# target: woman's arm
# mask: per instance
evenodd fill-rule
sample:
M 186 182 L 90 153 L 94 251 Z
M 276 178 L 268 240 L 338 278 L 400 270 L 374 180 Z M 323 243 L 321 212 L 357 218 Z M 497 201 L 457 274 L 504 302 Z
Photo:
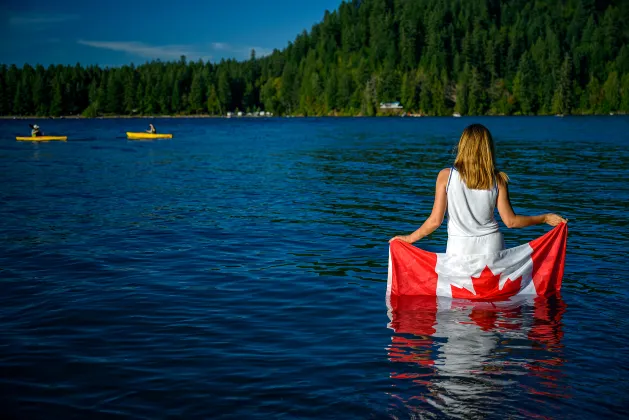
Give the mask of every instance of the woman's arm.
M 413 243 L 429 235 L 437 229 L 442 224 L 447 206 L 447 195 L 446 190 L 451 168 L 441 170 L 437 178 L 436 187 L 435 198 L 431 215 L 426 220 L 419 229 L 409 235 L 403 236 L 397 236 L 389 240 L 389 242 L 398 239 L 409 243 Z
M 567 220 L 555 214 L 550 213 L 536 216 L 528 216 L 516 215 L 511 205 L 508 191 L 508 187 L 506 183 L 500 180 L 498 182 L 498 193 L 497 206 L 501 219 L 507 228 L 520 228 L 545 223 L 555 226 L 561 223 L 567 223 Z

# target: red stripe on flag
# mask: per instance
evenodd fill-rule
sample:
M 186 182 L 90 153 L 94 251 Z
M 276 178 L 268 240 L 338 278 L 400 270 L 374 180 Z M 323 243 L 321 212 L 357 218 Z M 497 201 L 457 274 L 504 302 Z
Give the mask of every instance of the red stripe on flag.
M 391 296 L 395 295 L 400 296 L 414 296 L 421 295 L 436 296 L 438 277 L 436 272 L 437 254 L 422 250 L 398 239 L 390 243 L 391 269 L 391 279 L 390 290 Z
M 538 296 L 548 296 L 560 291 L 564 271 L 568 229 L 566 224 L 562 223 L 541 237 L 528 243 L 533 250 L 531 257 L 533 261 L 533 272 L 532 276 L 536 291 Z

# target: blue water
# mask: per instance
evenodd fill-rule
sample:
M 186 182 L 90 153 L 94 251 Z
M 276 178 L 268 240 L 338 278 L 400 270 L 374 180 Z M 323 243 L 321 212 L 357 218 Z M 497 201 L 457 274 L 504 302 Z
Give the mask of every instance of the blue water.
M 195 120 L 167 119 L 154 121 L 159 131 L 174 133 L 174 140 L 127 141 L 123 132 L 145 130 L 148 120 L 50 120 L 38 122 L 44 132 L 69 135 L 69 142 L 17 143 L 14 137 L 30 132 L 25 121 L 0 121 L 0 405 L 4 418 L 395 418 L 610 418 L 624 415 L 628 401 L 629 317 L 628 303 L 629 117 L 495 118 Z M 504 308 L 472 307 L 405 314 L 391 322 L 385 307 L 388 238 L 415 230 L 430 212 L 437 171 L 452 164 L 452 151 L 464 127 L 473 121 L 487 125 L 495 136 L 500 167 L 511 176 L 511 197 L 516 211 L 526 214 L 554 211 L 570 219 L 566 269 L 561 298 Z M 548 231 L 547 225 L 505 232 L 508 247 L 524 243 Z M 436 252 L 445 250 L 445 225 L 417 245 Z

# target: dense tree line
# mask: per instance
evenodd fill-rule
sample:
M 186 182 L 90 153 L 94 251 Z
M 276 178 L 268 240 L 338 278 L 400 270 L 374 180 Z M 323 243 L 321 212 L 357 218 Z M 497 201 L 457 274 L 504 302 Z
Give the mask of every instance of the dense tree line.
M 136 67 L 132 65 L 105 69 L 94 66 L 0 66 L 0 115 L 58 115 L 81 114 L 88 116 L 107 114 L 224 114 L 229 111 L 268 111 L 276 114 L 329 115 L 375 115 L 382 101 L 400 101 L 406 110 L 431 115 L 533 114 L 629 112 L 629 2 L 606 0 L 465 0 L 351 0 L 341 4 L 338 10 L 326 13 L 322 21 L 300 35 L 282 51 L 276 50 L 269 56 L 242 61 L 224 60 L 219 63 L 187 62 L 184 57 L 176 62 L 155 61 Z

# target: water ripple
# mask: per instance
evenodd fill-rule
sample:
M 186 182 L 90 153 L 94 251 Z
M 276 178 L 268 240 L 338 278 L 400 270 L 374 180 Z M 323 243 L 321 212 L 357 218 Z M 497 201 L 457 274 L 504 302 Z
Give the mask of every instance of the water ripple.
M 627 402 L 628 295 L 626 255 L 629 251 L 627 216 L 629 160 L 625 137 L 628 117 L 554 118 L 490 118 L 225 120 L 159 119 L 157 126 L 176 135 L 171 141 L 127 142 L 123 133 L 144 120 L 46 120 L 47 131 L 69 133 L 69 142 L 34 144 L 13 141 L 24 129 L 22 121 L 0 121 L 0 276 L 3 287 L 0 317 L 0 404 L 9 418 L 124 417 L 301 418 L 603 418 L 623 416 Z M 465 306 L 432 300 L 406 313 L 387 314 L 384 303 L 388 237 L 415 229 L 431 211 L 436 173 L 453 162 L 453 149 L 464 126 L 480 120 L 494 132 L 501 168 L 510 174 L 512 202 L 521 213 L 557 212 L 571 219 L 563 297 L 546 301 L 525 301 L 509 307 Z M 542 226 L 504 232 L 509 246 L 526 242 L 546 231 Z M 428 250 L 443 251 L 446 239 L 445 226 L 419 244 Z

